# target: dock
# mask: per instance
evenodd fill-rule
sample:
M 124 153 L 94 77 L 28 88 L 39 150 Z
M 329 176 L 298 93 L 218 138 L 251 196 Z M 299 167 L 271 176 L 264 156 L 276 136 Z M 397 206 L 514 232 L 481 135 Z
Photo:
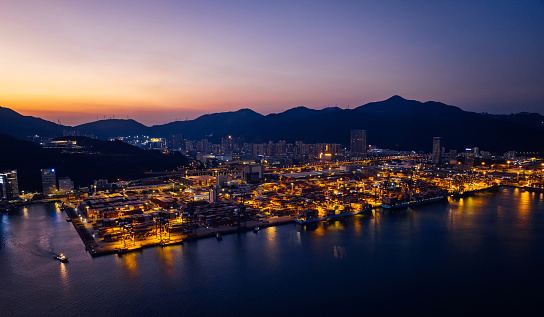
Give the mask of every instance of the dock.
M 211 228 L 200 227 L 196 229 L 196 233 L 192 235 L 182 234 L 171 234 L 170 238 L 161 237 L 159 238 L 147 238 L 142 240 L 138 240 L 126 245 L 119 241 L 108 242 L 104 241 L 97 242 L 94 238 L 89 224 L 82 221 L 73 207 L 64 207 L 67 216 L 71 218 L 73 225 L 83 242 L 86 250 L 94 257 L 115 254 L 122 254 L 141 251 L 146 248 L 172 246 L 181 244 L 185 241 L 189 241 L 215 237 L 217 232 L 222 235 L 226 235 L 254 230 L 256 227 L 263 228 L 293 223 L 295 218 L 288 216 L 269 218 L 265 220 L 251 221 L 247 221 L 245 225 L 239 226 L 226 226 Z

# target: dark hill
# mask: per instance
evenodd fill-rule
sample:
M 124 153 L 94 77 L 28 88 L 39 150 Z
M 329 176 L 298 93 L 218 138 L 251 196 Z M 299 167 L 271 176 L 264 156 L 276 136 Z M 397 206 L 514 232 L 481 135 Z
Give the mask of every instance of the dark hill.
M 150 128 L 154 136 L 167 137 L 173 134 L 183 134 L 185 138 L 196 140 L 212 136 L 225 136 L 238 126 L 244 126 L 264 116 L 250 109 L 241 109 L 233 112 L 226 112 L 203 115 L 193 120 L 172 122 L 164 125 L 157 125 Z
M 79 125 L 74 127 L 80 134 L 87 135 L 93 135 L 101 139 L 107 139 L 120 136 L 141 135 L 147 135 L 149 131 L 148 127 L 132 119 L 106 119 Z
M 267 115 L 245 125 L 237 126 L 228 133 L 234 136 L 242 136 L 249 142 L 263 142 L 283 140 L 294 142 L 300 140 L 307 142 L 332 142 L 335 138 L 330 135 L 320 132 L 328 131 L 326 126 L 322 126 L 322 121 L 330 116 L 343 111 L 339 108 L 326 108 L 321 110 L 309 109 L 305 107 L 298 107 L 280 113 Z
M 537 113 L 521 112 L 521 113 L 505 115 L 507 114 L 482 114 L 486 117 L 504 121 L 530 127 L 536 129 L 544 131 L 544 116 Z
M 14 169 L 18 170 L 20 190 L 29 191 L 42 191 L 40 168 L 55 168 L 58 177 L 67 176 L 73 180 L 76 186 L 83 186 L 90 185 L 93 180 L 102 179 L 113 181 L 119 179 L 128 180 L 142 178 L 146 171 L 156 171 L 173 170 L 188 163 L 187 158 L 178 152 L 164 155 L 156 151 L 145 151 L 119 141 L 103 141 L 80 137 L 69 137 L 76 140 L 87 149 L 92 149 L 93 153 L 65 153 L 61 150 L 55 149 L 45 149 L 34 143 L 27 141 L 23 141 L 11 136 L 0 134 L 0 148 L 9 149 L 9 155 L 0 155 L 0 171 Z
M 147 151 L 118 140 L 110 141 L 105 141 L 86 137 L 76 136 L 67 136 L 54 139 L 56 140 L 71 140 L 76 141 L 78 146 L 84 147 L 83 151 L 104 154 L 143 154 Z
M 313 115 L 309 115 L 310 109 L 301 109 L 291 112 L 269 115 L 245 126 L 240 127 L 231 132 L 234 136 L 246 136 L 247 141 L 262 142 L 284 140 L 291 142 L 299 140 L 309 143 L 322 142 L 331 142 L 349 145 L 350 129 L 365 129 L 368 133 L 368 143 L 389 149 L 431 151 L 433 136 L 442 136 L 446 150 L 477 146 L 484 150 L 500 153 L 511 150 L 524 151 L 539 151 L 544 153 L 544 145 L 542 141 L 544 132 L 521 120 L 517 122 L 508 121 L 472 112 L 468 112 L 456 107 L 433 101 L 423 103 L 415 100 L 407 100 L 399 96 L 394 96 L 386 100 L 367 104 L 351 110 L 321 111 L 314 110 Z
M 24 116 L 8 108 L 0 107 L 0 133 L 12 135 L 22 139 L 26 139 L 32 136 L 37 135 L 45 137 L 55 137 L 63 134 L 63 130 L 67 128 L 67 127 L 39 118 L 37 118 L 30 116 Z
M 289 118 L 290 119 L 299 119 L 313 116 L 319 114 L 332 112 L 337 111 L 342 109 L 333 107 L 327 108 L 321 110 L 311 109 L 306 107 L 300 106 L 285 111 L 281 113 L 268 115 L 267 117 L 277 117 L 285 119 Z
M 433 136 L 442 136 L 446 150 L 477 146 L 484 150 L 499 153 L 512 150 L 521 151 L 539 151 L 544 153 L 544 118 L 541 114 L 525 113 L 505 115 L 491 115 L 464 111 L 460 108 L 433 101 L 423 102 L 405 99 L 399 96 L 394 96 L 386 100 L 369 103 L 350 110 L 333 107 L 320 110 L 298 107 L 279 113 L 264 116 L 249 109 L 204 115 L 194 120 L 180 121 L 148 127 L 133 120 L 103 120 L 73 127 L 82 134 L 92 134 L 102 139 L 119 136 L 138 135 L 147 135 L 153 137 L 168 137 L 173 134 L 183 134 L 187 139 L 196 140 L 207 138 L 216 143 L 223 137 L 230 135 L 243 138 L 248 142 L 263 142 L 285 140 L 289 142 L 300 141 L 308 143 L 328 142 L 349 145 L 350 129 L 364 129 L 368 131 L 368 142 L 379 147 L 403 150 L 419 150 L 430 152 Z M 56 136 L 62 135 L 62 129 L 71 129 L 41 119 L 23 116 L 9 109 L 0 108 L 0 131 L 22 138 L 35 134 Z

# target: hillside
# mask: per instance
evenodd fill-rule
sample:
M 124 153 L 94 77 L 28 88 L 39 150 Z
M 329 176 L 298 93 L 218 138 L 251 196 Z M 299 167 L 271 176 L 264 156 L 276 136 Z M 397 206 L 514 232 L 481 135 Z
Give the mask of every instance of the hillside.
M 43 119 L 30 116 L 24 116 L 8 108 L 0 107 L 0 133 L 14 136 L 21 139 L 26 139 L 32 136 L 37 135 L 48 137 L 55 137 L 63 134 L 63 130 L 70 127 L 63 126 Z
M 73 180 L 76 186 L 83 186 L 90 185 L 93 180 L 106 179 L 113 181 L 119 179 L 127 180 L 141 178 L 146 171 L 174 170 L 178 167 L 185 166 L 188 162 L 186 158 L 178 152 L 167 155 L 154 151 L 145 151 L 122 142 L 118 141 L 113 142 L 96 140 L 82 137 L 67 137 L 63 139 L 74 139 L 78 141 L 78 145 L 84 146 L 84 150 L 91 150 L 91 153 L 64 153 L 60 150 L 54 149 L 45 149 L 32 142 L 20 140 L 11 136 L 0 134 L 0 147 L 10 149 L 9 155 L 0 155 L 0 171 L 14 169 L 18 170 L 19 186 L 22 191 L 42 191 L 40 168 L 55 168 L 58 177 L 67 176 Z
M 264 116 L 250 109 L 242 109 L 232 112 L 226 112 L 203 115 L 193 120 L 182 121 L 178 121 L 162 125 L 151 126 L 150 131 L 154 136 L 165 137 L 174 134 L 183 134 L 185 138 L 197 140 L 208 137 L 222 137 L 227 135 L 237 127 L 246 125 Z
M 114 119 L 97 121 L 73 127 L 60 126 L 54 123 L 37 118 L 22 116 L 7 108 L 0 108 L 0 132 L 13 135 L 22 139 L 33 134 L 57 136 L 62 135 L 62 130 L 75 130 L 84 135 L 94 135 L 101 139 L 119 136 L 140 135 L 166 138 L 173 134 L 183 134 L 186 139 L 197 140 L 207 138 L 219 144 L 221 138 L 229 135 L 244 138 L 246 142 L 263 142 L 285 140 L 289 142 L 302 141 L 307 143 L 328 142 L 349 145 L 350 129 L 365 129 L 368 133 L 368 142 L 379 147 L 402 150 L 414 150 L 430 152 L 433 136 L 442 136 L 445 149 L 461 149 L 477 146 L 484 150 L 500 153 L 512 150 L 519 151 L 539 151 L 544 153 L 544 145 L 541 141 L 544 136 L 544 116 L 534 113 L 522 113 L 506 115 L 492 115 L 465 111 L 457 107 L 433 101 L 423 102 L 405 99 L 399 96 L 394 96 L 386 100 L 368 103 L 353 109 L 343 109 L 334 107 L 317 110 L 304 107 L 296 107 L 282 112 L 264 116 L 250 109 L 241 109 L 237 111 L 208 114 L 192 120 L 171 122 L 167 124 L 148 127 L 136 121 Z
M 334 142 L 349 145 L 350 129 L 367 129 L 369 143 L 380 147 L 401 150 L 418 150 L 430 152 L 432 147 L 432 137 L 443 136 L 443 144 L 446 149 L 460 149 L 477 146 L 484 150 L 500 153 L 511 150 L 524 151 L 539 151 L 544 153 L 544 144 L 540 141 L 544 136 L 544 131 L 537 129 L 533 125 L 522 120 L 514 122 L 466 111 L 456 107 L 433 101 L 423 103 L 418 101 L 408 100 L 398 96 L 394 96 L 386 100 L 367 104 L 350 110 L 315 111 L 310 115 L 308 111 L 304 111 L 304 116 L 293 116 L 286 112 L 267 116 L 245 126 L 241 126 L 230 133 L 235 136 L 246 136 L 246 141 L 259 142 L 285 140 L 289 142 L 300 140 L 308 143 L 323 142 Z
M 75 126 L 73 129 L 77 131 L 82 135 L 93 135 L 100 139 L 107 140 L 107 139 L 119 136 L 142 135 L 147 135 L 149 131 L 148 127 L 132 119 L 106 119 Z

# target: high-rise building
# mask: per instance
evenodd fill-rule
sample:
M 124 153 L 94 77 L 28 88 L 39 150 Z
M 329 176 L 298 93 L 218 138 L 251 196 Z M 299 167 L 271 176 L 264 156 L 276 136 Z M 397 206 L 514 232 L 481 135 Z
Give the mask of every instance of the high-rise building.
M 196 149 L 198 152 L 205 153 L 209 153 L 211 149 L 211 143 L 207 140 L 209 139 L 203 139 L 201 140 L 196 142 Z
M 184 150 L 185 148 L 185 143 L 184 139 L 183 134 L 172 134 L 170 138 L 170 148 L 173 150 Z
M 516 152 L 514 151 L 509 151 L 503 154 L 503 158 L 508 160 L 512 160 L 516 159 Z
M 14 170 L 0 173 L 0 199 L 11 199 L 18 198 L 19 194 L 18 187 L 17 170 Z
M 351 138 L 350 151 L 353 157 L 367 158 L 367 137 L 366 130 L 351 130 Z
M 254 183 L 259 181 L 263 179 L 263 177 L 264 169 L 262 165 L 248 165 L 250 166 L 245 166 L 242 173 L 242 178 L 245 182 L 250 183 Z
M 216 178 L 216 187 L 220 187 L 220 188 L 228 186 L 227 185 L 228 177 L 225 175 L 217 175 Z
M 57 182 L 55 169 L 41 169 L 42 180 L 43 194 L 46 195 L 51 195 L 56 193 L 57 191 L 57 186 L 56 182 Z
M 488 151 L 481 151 L 481 158 L 483 159 L 487 159 L 491 158 L 491 153 Z
M 58 188 L 59 192 L 64 194 L 70 192 L 74 190 L 74 185 L 72 180 L 68 177 L 59 177 L 58 180 L 58 184 L 59 184 Z
M 441 137 L 433 137 L 433 144 L 432 159 L 432 163 L 437 164 L 439 164 L 441 159 Z
M 222 138 L 221 143 L 221 151 L 224 153 L 231 153 L 234 151 L 235 145 L 235 139 L 230 136 L 226 137 L 228 138 Z

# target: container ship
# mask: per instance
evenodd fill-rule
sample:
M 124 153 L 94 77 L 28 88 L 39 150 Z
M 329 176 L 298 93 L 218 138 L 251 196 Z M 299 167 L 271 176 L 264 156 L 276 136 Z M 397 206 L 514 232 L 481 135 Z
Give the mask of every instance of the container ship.
M 336 219 L 351 216 L 369 211 L 373 208 L 370 204 L 363 204 L 354 211 L 344 211 L 347 209 L 341 210 L 328 210 L 326 215 L 319 215 L 318 211 L 314 209 L 310 209 L 301 211 L 298 217 L 294 219 L 295 222 L 301 224 L 306 224 L 310 223 L 323 221 L 327 221 L 331 219 Z
M 520 187 L 528 191 L 533 192 L 539 192 L 543 193 L 544 191 L 544 184 L 538 183 L 533 183 L 533 184 L 526 186 Z
M 428 198 L 424 198 L 416 200 L 406 201 L 397 201 L 399 202 L 387 201 L 387 200 L 383 203 L 381 205 L 382 208 L 391 209 L 405 208 L 414 206 L 419 205 L 427 204 L 439 201 L 446 200 L 448 196 L 444 195 L 439 195 L 441 196 L 437 196 Z

